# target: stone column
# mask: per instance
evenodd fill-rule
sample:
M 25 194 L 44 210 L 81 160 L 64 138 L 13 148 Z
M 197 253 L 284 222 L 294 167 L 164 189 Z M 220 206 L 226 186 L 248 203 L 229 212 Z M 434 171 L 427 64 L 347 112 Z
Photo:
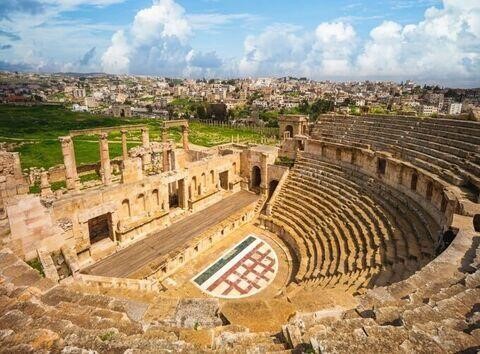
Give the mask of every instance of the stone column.
M 141 129 L 142 135 L 142 143 L 143 147 L 147 149 L 150 148 L 149 133 L 149 132 L 148 128 L 143 128 Z
M 265 196 L 269 195 L 268 194 L 268 172 L 267 155 L 263 153 L 261 155 L 261 181 L 260 186 L 261 194 Z
M 66 185 L 68 190 L 79 190 L 79 180 L 77 172 L 73 142 L 72 138 L 69 136 L 64 137 L 60 137 L 59 139 L 61 143 L 62 152 L 64 160 L 65 171 L 66 175 Z
M 108 138 L 108 133 L 101 133 L 99 139 L 100 150 L 101 166 L 102 182 L 106 185 L 111 185 L 111 169 L 109 153 Z
M 164 145 L 164 149 L 163 150 L 162 155 L 163 167 L 162 165 L 163 172 L 166 172 L 170 170 L 170 151 L 166 145 Z
M 41 196 L 44 197 L 48 197 L 53 195 L 53 193 L 51 189 L 51 186 L 48 179 L 48 173 L 47 171 L 43 171 L 41 174 L 40 186 L 41 190 Z
M 123 160 L 124 162 L 127 158 L 128 160 L 128 155 L 127 138 L 127 131 L 125 130 L 121 130 L 122 138 L 122 154 Z
M 188 151 L 189 149 L 189 144 L 188 140 L 189 128 L 188 126 L 182 126 L 182 137 L 183 149 Z
M 142 156 L 142 161 L 143 169 L 147 171 L 150 167 L 151 163 L 150 144 L 149 137 L 149 132 L 148 128 L 143 128 L 141 129 L 142 135 L 142 145 L 144 149 L 144 153 Z
M 163 144 L 162 159 L 163 163 L 162 164 L 163 172 L 165 172 L 169 171 L 170 161 L 169 152 L 168 135 L 168 131 L 164 130 L 162 132 L 162 146 Z

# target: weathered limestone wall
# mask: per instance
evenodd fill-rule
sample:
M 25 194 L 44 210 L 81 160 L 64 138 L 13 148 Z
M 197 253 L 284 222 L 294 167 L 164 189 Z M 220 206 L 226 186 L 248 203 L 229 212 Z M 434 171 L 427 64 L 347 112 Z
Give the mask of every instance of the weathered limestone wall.
M 28 185 L 24 177 L 23 178 L 20 162 L 19 153 L 13 152 L 0 151 L 0 216 L 3 216 L 4 212 L 4 206 L 7 200 L 17 195 L 20 195 L 28 193 Z
M 207 207 L 233 192 L 237 192 L 242 188 L 248 188 L 247 184 L 241 185 L 243 180 L 250 180 L 253 165 L 261 169 L 262 193 L 268 192 L 268 166 L 274 163 L 278 152 L 276 148 L 261 146 L 206 150 L 204 151 L 176 149 L 169 152 L 169 170 L 163 173 L 145 169 L 145 156 L 130 154 L 128 158 L 122 162 L 121 181 L 113 178 L 106 133 L 101 131 L 99 138 L 100 152 L 100 171 L 103 183 L 99 186 L 86 188 L 80 184 L 74 156 L 73 143 L 71 136 L 61 138 L 68 192 L 54 195 L 51 191 L 46 172 L 42 176 L 42 204 L 38 197 L 22 199 L 10 208 L 9 215 L 13 237 L 17 254 L 29 257 L 35 255 L 37 249 L 44 249 L 48 252 L 57 251 L 63 247 L 73 250 L 81 260 L 99 259 L 153 232 L 169 226 L 172 221 Z M 110 237 L 92 242 L 88 221 L 99 217 L 107 221 Z M 169 210 L 172 193 L 178 195 L 179 207 Z M 154 146 L 148 140 L 147 131 L 142 133 L 143 141 L 143 149 Z
M 459 203 L 454 193 L 449 186 L 431 174 L 427 175 L 410 164 L 399 160 L 392 157 L 391 154 L 372 151 L 345 145 L 337 144 L 314 140 L 308 140 L 306 143 L 305 152 L 320 155 L 336 163 L 347 165 L 385 183 L 418 202 L 441 226 L 450 225 L 454 214 L 459 210 Z M 380 166 L 383 162 L 385 165 L 385 172 L 381 173 Z
M 91 249 L 88 225 L 89 220 L 108 213 L 112 226 L 112 242 L 117 243 L 122 247 L 143 237 L 150 233 L 166 227 L 170 224 L 172 218 L 178 217 L 178 210 L 176 215 L 170 215 L 169 198 L 169 183 L 184 181 L 186 204 L 182 213 L 201 210 L 222 198 L 219 185 L 219 173 L 228 171 L 231 186 L 238 178 L 240 159 L 240 153 L 221 156 L 210 156 L 201 160 L 187 164 L 188 168 L 147 176 L 142 173 L 141 158 L 130 158 L 125 161 L 122 183 L 102 186 L 77 193 L 69 193 L 54 201 L 52 206 L 54 221 L 70 225 L 70 229 L 64 233 L 66 243 L 80 253 Z
M 28 195 L 14 200 L 10 200 L 6 208 L 8 219 L 10 224 L 11 236 L 8 245 L 16 254 L 23 257 L 27 260 L 29 260 L 37 257 L 37 249 L 44 249 L 50 252 L 60 249 L 64 242 L 61 229 L 53 222 L 51 210 L 45 207 L 41 202 L 39 196 Z
M 275 190 L 273 191 L 270 190 L 269 192 L 271 196 L 266 206 L 266 214 L 271 215 L 273 206 L 280 192 L 288 177 L 289 173 L 289 167 L 272 165 L 269 168 L 269 182 L 273 180 L 279 181 L 277 186 Z

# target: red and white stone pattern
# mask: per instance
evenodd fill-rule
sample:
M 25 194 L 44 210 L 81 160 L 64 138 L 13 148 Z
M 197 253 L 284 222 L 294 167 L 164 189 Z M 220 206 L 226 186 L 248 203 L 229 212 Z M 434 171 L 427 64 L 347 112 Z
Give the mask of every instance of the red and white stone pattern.
M 192 280 L 192 282 L 204 292 L 214 297 L 231 299 L 248 297 L 260 292 L 270 284 L 276 276 L 278 269 L 278 259 L 272 247 L 265 241 L 253 235 L 249 235 L 249 237 L 256 237 L 254 241 L 246 247 L 227 263 L 217 271 L 200 286 Z M 227 251 L 218 259 L 199 273 L 200 274 L 233 251 L 238 244 Z

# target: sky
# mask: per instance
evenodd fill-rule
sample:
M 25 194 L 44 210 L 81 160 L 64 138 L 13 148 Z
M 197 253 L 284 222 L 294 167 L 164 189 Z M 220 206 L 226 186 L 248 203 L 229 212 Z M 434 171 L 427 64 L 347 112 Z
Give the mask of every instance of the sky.
M 11 70 L 41 72 L 104 72 L 114 74 L 126 74 L 200 78 L 265 77 L 297 76 L 320 80 L 354 81 L 367 80 L 414 80 L 418 82 L 453 87 L 480 87 L 480 0 L 294 0 L 0 0 L 0 70 Z

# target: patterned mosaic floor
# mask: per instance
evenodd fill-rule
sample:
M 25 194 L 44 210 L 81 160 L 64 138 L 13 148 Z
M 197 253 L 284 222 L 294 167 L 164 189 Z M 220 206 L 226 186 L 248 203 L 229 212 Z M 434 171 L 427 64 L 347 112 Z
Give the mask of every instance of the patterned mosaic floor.
M 278 269 L 278 259 L 273 249 L 268 243 L 252 234 L 248 236 L 225 253 L 218 259 L 199 273 L 198 275 L 192 278 L 192 282 L 204 292 L 214 297 L 233 299 L 247 297 L 256 294 L 269 285 L 274 279 Z

